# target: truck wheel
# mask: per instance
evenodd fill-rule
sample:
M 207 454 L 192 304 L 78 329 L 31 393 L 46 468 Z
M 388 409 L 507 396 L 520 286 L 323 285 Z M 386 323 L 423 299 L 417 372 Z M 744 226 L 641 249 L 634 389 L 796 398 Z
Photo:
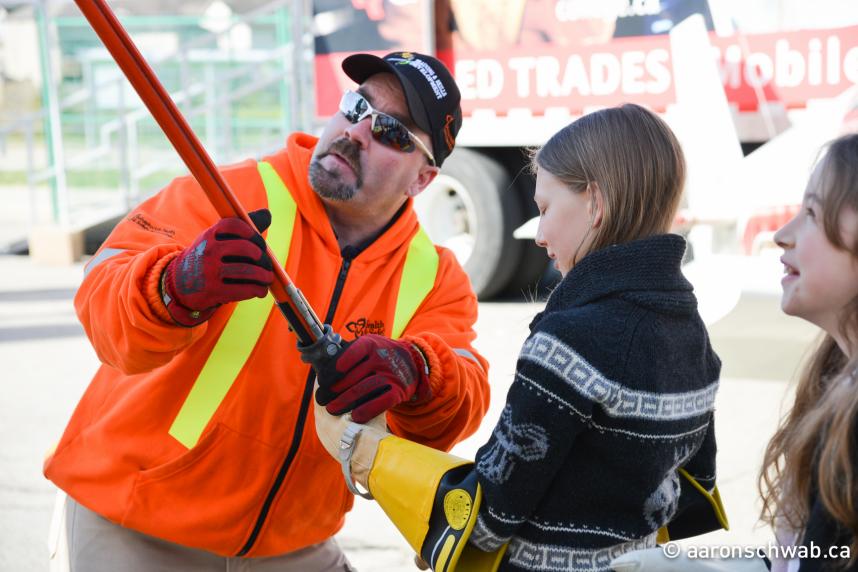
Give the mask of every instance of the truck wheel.
M 546 298 L 554 282 L 545 279 L 548 274 L 550 261 L 544 248 L 536 246 L 534 238 L 516 239 L 520 244 L 521 255 L 516 269 L 507 285 L 502 295 L 531 300 Z M 515 224 L 516 228 L 539 214 L 533 199 L 535 188 L 535 178 L 522 173 L 515 182 L 519 199 L 519 221 Z
M 487 299 L 502 290 L 509 281 L 519 262 L 521 254 L 521 244 L 511 235 L 520 216 L 517 194 L 511 186 L 508 174 L 498 162 L 473 150 L 463 148 L 455 151 L 445 162 L 442 170 L 430 186 L 415 198 L 415 207 L 421 224 L 434 242 L 451 250 L 470 278 L 473 288 L 480 299 Z
M 503 295 L 530 300 L 541 300 L 545 299 L 556 282 L 552 278 L 549 266 L 550 261 L 544 249 L 539 247 L 531 240 L 520 240 L 522 252 L 518 267 L 507 286 Z

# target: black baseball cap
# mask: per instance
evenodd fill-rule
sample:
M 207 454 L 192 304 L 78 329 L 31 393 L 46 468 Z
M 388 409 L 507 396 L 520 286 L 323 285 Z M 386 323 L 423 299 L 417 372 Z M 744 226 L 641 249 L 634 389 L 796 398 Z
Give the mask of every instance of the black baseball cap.
M 370 54 L 355 54 L 346 58 L 342 64 L 342 68 L 349 78 L 360 84 L 374 74 L 384 72 L 393 73 L 399 81 L 403 89 L 410 114 L 415 124 L 430 136 L 432 144 L 432 150 L 436 163 L 439 167 L 454 148 L 455 138 L 462 124 L 462 116 L 460 104 L 461 95 L 451 73 L 443 63 L 434 57 L 414 52 L 393 52 L 381 58 Z

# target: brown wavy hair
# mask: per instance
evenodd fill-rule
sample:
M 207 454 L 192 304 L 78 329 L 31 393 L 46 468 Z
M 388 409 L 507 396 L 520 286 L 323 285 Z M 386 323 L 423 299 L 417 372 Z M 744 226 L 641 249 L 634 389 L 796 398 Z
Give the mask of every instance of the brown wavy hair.
M 552 174 L 573 192 L 581 193 L 594 186 L 602 195 L 604 212 L 603 220 L 587 250 L 593 252 L 602 248 L 669 231 L 679 206 L 686 175 L 685 159 L 680 144 L 667 124 L 655 114 L 636 104 L 627 104 L 601 110 L 583 116 L 560 130 L 532 155 L 531 168 L 534 173 L 539 167 Z
M 851 532 L 851 564 L 858 560 L 858 445 L 855 441 L 855 432 L 858 425 L 858 355 L 849 359 L 830 335 L 826 335 L 808 362 L 801 375 L 792 409 L 784 418 L 767 447 L 758 483 L 763 503 L 761 518 L 774 527 L 788 526 L 792 531 L 803 531 L 808 523 L 811 496 L 816 494 L 829 514 L 842 526 Z M 858 235 L 853 244 L 845 244 L 838 219 L 845 208 L 858 211 L 858 133 L 841 137 L 830 143 L 821 161 L 818 192 L 821 196 L 823 228 L 827 238 L 836 248 L 849 251 L 858 261 Z M 841 333 L 853 348 L 858 340 L 858 297 L 849 303 L 841 315 L 838 326 Z

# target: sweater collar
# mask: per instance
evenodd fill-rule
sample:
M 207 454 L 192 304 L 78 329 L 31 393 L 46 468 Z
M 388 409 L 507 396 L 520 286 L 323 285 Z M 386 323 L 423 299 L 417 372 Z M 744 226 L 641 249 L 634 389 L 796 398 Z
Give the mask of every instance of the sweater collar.
M 681 273 L 681 263 L 686 246 L 684 238 L 673 233 L 648 237 L 623 244 L 609 246 L 587 255 L 568 273 L 552 293 L 546 305 L 546 311 L 572 306 L 580 306 L 607 296 L 618 295 L 635 303 L 675 312 L 687 313 L 696 310 L 696 299 L 692 293 L 693 287 Z

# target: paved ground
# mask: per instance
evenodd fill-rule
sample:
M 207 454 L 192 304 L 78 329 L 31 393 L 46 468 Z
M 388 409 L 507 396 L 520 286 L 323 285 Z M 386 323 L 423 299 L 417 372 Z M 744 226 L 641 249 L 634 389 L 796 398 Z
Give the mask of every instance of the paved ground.
M 41 477 L 42 454 L 56 441 L 98 362 L 73 314 L 72 298 L 81 274 L 81 266 L 57 268 L 38 266 L 25 257 L 0 256 L 0 404 L 0 572 L 33 572 L 47 570 L 46 537 L 54 495 L 53 487 Z M 764 444 L 776 425 L 787 384 L 815 331 L 802 322 L 782 316 L 777 306 L 779 270 L 770 258 L 714 260 L 688 268 L 703 301 L 713 342 L 724 363 L 722 385 L 717 401 L 720 488 L 731 520 L 732 530 L 705 536 L 694 542 L 751 545 L 766 543 L 770 534 L 764 529 L 754 529 L 757 508 L 755 478 Z M 453 451 L 469 458 L 488 435 L 499 414 L 514 371 L 515 358 L 533 314 L 541 308 L 541 304 L 514 301 L 481 304 L 477 346 L 491 362 L 492 407 L 479 433 Z M 355 565 L 362 571 L 383 572 L 412 569 L 410 550 L 374 503 L 359 499 L 338 539 Z

